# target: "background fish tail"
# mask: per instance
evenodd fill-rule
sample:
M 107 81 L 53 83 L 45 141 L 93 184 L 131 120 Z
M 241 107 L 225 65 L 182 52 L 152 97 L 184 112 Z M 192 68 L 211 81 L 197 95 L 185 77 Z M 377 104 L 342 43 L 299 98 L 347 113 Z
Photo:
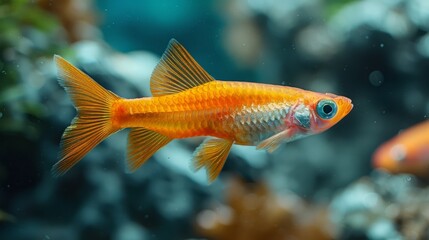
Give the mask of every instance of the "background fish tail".
M 113 127 L 111 119 L 111 109 L 113 102 L 121 98 L 113 93 L 105 89 L 84 73 L 62 58 L 56 55 L 54 58 L 57 66 L 60 85 L 64 88 L 70 97 L 77 111 L 77 115 L 73 120 L 71 124 L 64 132 L 61 140 L 59 160 L 52 168 L 52 174 L 56 176 L 62 175 L 66 172 L 80 160 L 92 149 L 111 134 L 119 130 L 119 128 Z

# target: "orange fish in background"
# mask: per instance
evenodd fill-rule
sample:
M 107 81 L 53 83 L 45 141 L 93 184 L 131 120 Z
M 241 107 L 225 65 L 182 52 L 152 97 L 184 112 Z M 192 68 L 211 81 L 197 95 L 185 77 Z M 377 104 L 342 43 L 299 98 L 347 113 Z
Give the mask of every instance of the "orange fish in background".
M 373 167 L 380 168 L 386 170 L 392 173 L 408 173 L 424 177 L 429 177 L 429 121 L 425 121 L 401 132 L 399 134 L 382 145 L 376 150 L 373 156 Z
M 112 134 L 124 128 L 131 128 L 128 138 L 127 156 L 128 166 L 131 171 L 136 170 L 158 150 L 174 139 L 201 136 L 210 136 L 194 151 L 193 164 L 196 170 L 205 167 L 210 181 L 214 180 L 220 172 L 233 144 L 257 146 L 258 149 L 265 149 L 270 152 L 275 150 L 281 142 L 288 142 L 306 136 L 322 132 L 335 124 L 348 114 L 353 106 L 350 99 L 332 94 L 323 94 L 290 87 L 243 82 L 221 81 L 216 80 L 207 73 L 176 40 L 172 39 L 151 77 L 150 87 L 153 97 L 146 97 L 135 99 L 124 99 L 103 88 L 88 76 L 59 56 L 54 57 L 58 69 L 59 81 L 71 98 L 77 110 L 77 116 L 63 134 L 61 144 L 60 161 L 54 165 L 52 170 L 54 175 L 62 175 L 72 167 L 99 143 Z

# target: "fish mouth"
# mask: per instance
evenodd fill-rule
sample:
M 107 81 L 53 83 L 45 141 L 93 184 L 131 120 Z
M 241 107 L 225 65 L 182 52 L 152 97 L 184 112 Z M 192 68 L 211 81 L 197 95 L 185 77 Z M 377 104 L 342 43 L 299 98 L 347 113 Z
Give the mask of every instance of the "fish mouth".
M 381 152 L 380 149 L 378 149 L 373 153 L 372 158 L 372 166 L 375 168 L 381 168 L 382 166 Z
M 346 107 L 343 115 L 344 116 L 348 115 L 350 113 L 354 106 L 352 103 L 351 99 L 344 97 L 343 98 L 343 103 Z
M 372 156 L 372 164 L 373 168 L 377 169 L 381 169 L 388 172 L 395 172 L 395 169 L 396 167 L 393 160 L 386 156 L 386 146 L 382 146 L 375 150 L 375 151 Z
M 351 102 L 350 104 L 346 111 L 346 116 L 349 112 L 350 113 L 354 106 Z

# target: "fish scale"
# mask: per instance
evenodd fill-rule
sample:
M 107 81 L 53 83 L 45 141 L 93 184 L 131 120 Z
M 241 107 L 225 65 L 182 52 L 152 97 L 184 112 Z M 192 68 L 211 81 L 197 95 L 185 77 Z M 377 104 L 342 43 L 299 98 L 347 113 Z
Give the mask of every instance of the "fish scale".
M 128 107 L 128 111 L 124 112 L 122 126 L 125 127 L 142 127 L 159 132 L 167 136 L 175 135 L 175 138 L 185 138 L 201 135 L 208 135 L 213 133 L 217 136 L 223 136 L 227 135 L 238 139 L 244 144 L 252 144 L 256 139 L 246 140 L 241 136 L 245 133 L 237 132 L 235 128 L 242 129 L 242 131 L 256 131 L 254 135 L 258 135 L 266 133 L 272 133 L 275 129 L 269 126 L 278 127 L 282 116 L 281 109 L 273 109 L 271 101 L 283 91 L 280 86 L 278 90 L 270 86 L 259 86 L 258 90 L 252 84 L 244 84 L 236 82 L 228 82 L 216 81 L 176 94 L 153 98 L 124 100 L 121 104 Z M 209 126 L 232 126 L 222 129 L 213 129 Z M 281 108 L 288 105 L 284 103 L 282 104 L 277 104 L 277 108 Z M 165 116 L 173 114 L 175 118 L 168 118 Z M 169 122 L 169 119 L 174 119 L 174 122 Z M 228 117 L 233 115 L 233 119 Z M 146 113 L 154 113 L 149 115 Z

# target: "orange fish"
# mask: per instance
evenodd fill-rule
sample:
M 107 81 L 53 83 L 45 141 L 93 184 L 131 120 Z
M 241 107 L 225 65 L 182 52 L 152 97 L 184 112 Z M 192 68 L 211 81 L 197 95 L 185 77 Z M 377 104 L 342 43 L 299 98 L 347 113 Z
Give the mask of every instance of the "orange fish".
M 374 167 L 383 169 L 393 173 L 408 173 L 424 177 L 429 177 L 429 121 L 425 121 L 401 132 L 399 134 L 382 145 L 376 150 L 373 156 L 373 163 Z
M 290 87 L 243 82 L 221 81 L 216 80 L 206 72 L 176 40 L 172 39 L 151 77 L 150 87 L 153 97 L 146 97 L 135 99 L 124 99 L 103 88 L 88 76 L 59 56 L 54 57 L 58 69 L 59 81 L 69 95 L 77 111 L 77 116 L 63 134 L 61 144 L 60 161 L 53 166 L 53 175 L 62 175 L 80 160 L 94 147 L 110 135 L 124 128 L 131 128 L 128 138 L 127 157 L 128 168 L 132 171 L 136 170 L 158 150 L 174 139 L 201 136 L 210 136 L 194 151 L 193 162 L 196 171 L 205 166 L 209 181 L 213 181 L 220 172 L 233 144 L 257 146 L 258 149 L 265 149 L 272 153 L 282 142 L 288 142 L 309 135 L 319 133 L 333 126 L 350 112 L 353 106 L 350 99 L 332 94 L 323 94 Z

